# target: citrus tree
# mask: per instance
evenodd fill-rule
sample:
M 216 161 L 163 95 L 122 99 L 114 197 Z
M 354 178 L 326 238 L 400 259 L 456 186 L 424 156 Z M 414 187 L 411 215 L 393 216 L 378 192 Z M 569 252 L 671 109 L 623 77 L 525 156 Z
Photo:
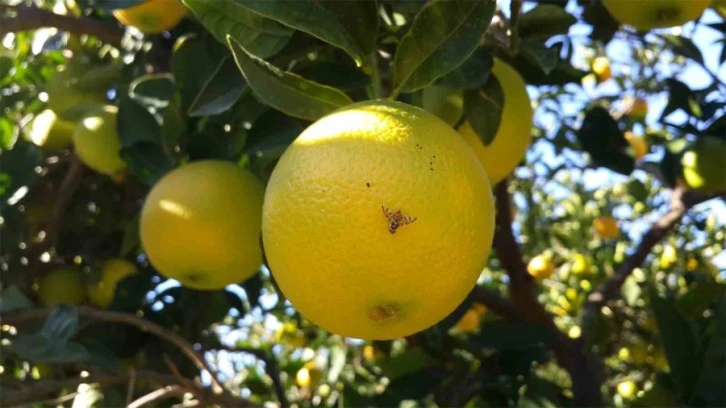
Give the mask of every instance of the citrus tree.
M 0 405 L 9 406 L 340 406 L 722 406 L 726 404 L 726 256 L 726 87 L 722 67 L 726 57 L 726 3 L 718 0 L 462 0 L 456 1 L 330 0 L 18 0 L 0 4 L 0 318 Z

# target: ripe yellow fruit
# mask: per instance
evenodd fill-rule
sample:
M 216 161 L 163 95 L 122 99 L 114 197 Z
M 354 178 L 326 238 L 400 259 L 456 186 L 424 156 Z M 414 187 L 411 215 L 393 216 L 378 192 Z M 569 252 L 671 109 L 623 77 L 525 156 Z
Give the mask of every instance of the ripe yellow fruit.
M 74 268 L 65 267 L 61 267 L 45 274 L 38 283 L 38 297 L 43 305 L 48 306 L 54 306 L 60 304 L 80 305 L 86 300 L 86 290 L 83 278 L 80 271 Z
M 638 391 L 638 387 L 636 383 L 631 380 L 630 380 L 619 383 L 617 386 L 617 390 L 618 394 L 624 398 L 629 399 L 635 397 Z
M 297 328 L 297 325 L 293 322 L 285 322 L 275 331 L 275 341 L 280 344 L 284 344 L 293 349 L 304 347 L 307 343 L 305 334 Z
M 308 387 L 314 389 L 318 386 L 322 378 L 322 373 L 316 366 L 313 362 L 307 362 L 296 374 L 296 382 L 298 386 L 304 388 Z
M 486 314 L 487 310 L 486 306 L 476 303 L 465 312 L 465 313 L 455 326 L 459 330 L 463 332 L 473 332 L 477 330 L 480 326 L 482 317 Z
M 640 120 L 644 120 L 647 115 L 649 108 L 648 103 L 645 99 L 631 96 L 627 96 L 623 98 L 622 104 L 624 109 L 624 113 L 630 116 L 635 119 Z
M 56 114 L 48 108 L 36 116 L 30 124 L 29 130 L 25 134 L 25 138 L 29 141 L 38 146 L 47 154 L 54 154 L 58 153 L 71 144 L 75 127 L 75 123 L 58 118 Z
M 421 106 L 426 110 L 434 114 L 447 123 L 452 126 L 456 125 L 463 115 L 463 96 L 462 91 L 458 89 L 439 86 L 430 86 L 422 90 L 422 95 Z
M 111 85 L 121 76 L 121 66 L 114 64 L 102 66 L 98 66 L 79 60 L 70 61 L 57 72 L 50 81 L 46 89 L 48 96 L 48 108 L 61 118 L 67 120 L 76 121 L 89 110 L 108 103 L 106 92 Z
M 229 284 L 242 282 L 256 273 L 262 264 L 262 251 L 259 243 L 262 203 L 264 188 L 261 182 L 250 172 L 228 162 L 209 160 L 190 163 L 168 173 L 152 188 L 143 206 L 140 222 L 141 243 L 152 265 L 164 276 L 178 280 L 182 285 L 199 290 L 214 290 L 222 288 Z
M 698 18 L 709 5 L 712 0 L 603 0 L 603 4 L 615 19 L 624 24 L 630 25 L 641 31 L 647 31 L 656 28 L 662 28 L 678 26 Z
M 533 276 L 536 280 L 540 281 L 544 279 L 548 278 L 554 273 L 555 269 L 552 263 L 551 257 L 545 254 L 541 254 L 536 256 L 530 260 L 527 266 L 527 270 L 529 274 Z
M 573 261 L 571 267 L 571 272 L 575 275 L 585 275 L 590 273 L 592 269 L 588 257 L 582 254 L 577 254 L 573 257 Z
M 88 290 L 89 303 L 95 306 L 105 309 L 111 306 L 114 298 L 118 282 L 136 273 L 138 268 L 131 262 L 123 259 L 110 259 L 103 263 L 101 267 L 101 279 L 95 284 L 89 285 Z
M 122 25 L 129 26 L 134 26 L 144 33 L 149 34 L 154 34 L 166 31 L 176 26 L 187 13 L 186 7 L 178 0 L 147 0 L 144 2 L 128 8 L 114 10 L 113 14 Z
M 495 59 L 492 73 L 500 83 L 504 94 L 504 105 L 499 128 L 493 141 L 486 147 L 467 121 L 458 128 L 459 132 L 474 151 L 486 170 L 492 184 L 497 183 L 505 178 L 517 165 L 524 157 L 532 137 L 533 111 L 524 80 L 514 69 L 499 59 Z
M 686 268 L 687 271 L 692 272 L 697 270 L 699 266 L 699 263 L 697 259 L 693 257 L 689 257 L 687 261 Z
M 597 77 L 599 82 L 604 82 L 612 77 L 612 72 L 610 62 L 608 58 L 604 56 L 600 56 L 593 59 L 591 66 L 592 70 Z
M 599 216 L 593 220 L 593 226 L 597 234 L 601 237 L 607 239 L 617 238 L 620 232 L 617 222 L 617 219 L 611 216 Z
M 87 166 L 100 173 L 111 174 L 122 171 L 126 168 L 126 164 L 120 157 L 121 144 L 117 129 L 117 118 L 118 110 L 116 106 L 107 105 L 98 107 L 87 112 L 76 126 L 73 136 L 76 154 Z
M 647 142 L 641 137 L 637 136 L 631 132 L 625 132 L 624 136 L 626 140 L 632 149 L 635 160 L 639 160 L 643 158 L 647 153 L 649 148 Z
M 726 191 L 726 171 L 723 164 L 726 163 L 726 140 L 714 137 L 706 136 L 700 138 L 695 142 L 684 152 L 681 162 L 683 166 L 683 172 L 684 180 L 690 189 L 705 193 L 716 193 Z
M 494 213 L 491 187 L 484 170 L 471 150 L 451 127 L 425 110 L 401 103 L 388 101 L 368 101 L 351 105 L 324 117 L 307 128 L 284 153 L 273 172 L 266 191 L 263 215 L 263 240 L 270 268 L 283 293 L 304 316 L 324 329 L 345 336 L 367 339 L 389 339 L 409 335 L 429 327 L 444 318 L 462 302 L 474 285 L 486 262 L 493 237 Z M 325 287 L 325 297 L 318 294 Z
M 667 269 L 676 264 L 678 260 L 678 255 L 676 249 L 670 245 L 666 245 L 663 249 L 660 260 L 660 268 Z

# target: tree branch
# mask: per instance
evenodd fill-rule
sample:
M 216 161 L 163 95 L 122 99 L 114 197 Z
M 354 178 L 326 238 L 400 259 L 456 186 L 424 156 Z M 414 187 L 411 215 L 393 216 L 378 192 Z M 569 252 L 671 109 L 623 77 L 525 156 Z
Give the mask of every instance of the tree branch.
M 124 35 L 125 30 L 120 27 L 111 25 L 87 18 L 77 18 L 58 14 L 35 7 L 23 6 L 0 6 L 3 11 L 7 9 L 15 11 L 15 17 L 4 17 L 0 18 L 0 38 L 9 33 L 24 31 L 34 30 L 45 27 L 54 27 L 75 34 L 85 34 L 94 36 L 104 42 L 112 44 L 119 45 Z
M 180 396 L 187 392 L 184 388 L 178 385 L 169 385 L 162 388 L 158 389 L 135 400 L 127 405 L 127 408 L 140 408 L 168 398 Z
M 522 0 L 511 0 L 510 7 L 510 20 L 509 24 L 510 34 L 510 41 L 509 54 L 513 57 L 517 55 L 519 50 L 519 44 L 520 42 L 518 30 L 518 22 L 521 11 L 522 4 Z
M 278 362 L 270 353 L 265 350 L 247 347 L 215 347 L 217 348 L 232 352 L 245 352 L 253 355 L 265 363 L 265 368 L 269 376 L 271 377 L 274 391 L 277 396 L 281 408 L 287 408 L 291 405 L 287 398 L 284 385 L 281 379 L 281 373 Z

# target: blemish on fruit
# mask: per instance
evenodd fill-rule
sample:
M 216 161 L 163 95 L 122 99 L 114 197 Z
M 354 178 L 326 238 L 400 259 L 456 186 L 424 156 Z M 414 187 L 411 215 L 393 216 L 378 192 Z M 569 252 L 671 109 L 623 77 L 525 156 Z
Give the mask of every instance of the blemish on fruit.
M 381 206 L 384 214 L 389 224 L 389 232 L 394 235 L 399 227 L 413 223 L 418 218 L 409 216 L 404 216 L 400 210 L 394 212 L 385 206 Z
M 376 322 L 384 322 L 389 321 L 395 318 L 400 315 L 401 309 L 399 305 L 391 302 L 388 302 L 383 304 L 369 308 L 368 313 L 368 317 L 372 320 Z
M 200 282 L 204 280 L 204 276 L 203 274 L 193 273 L 191 274 L 186 275 L 186 280 L 190 282 L 195 283 Z
M 369 182 L 368 183 L 367 181 L 366 186 L 370 188 L 370 186 L 371 186 Z

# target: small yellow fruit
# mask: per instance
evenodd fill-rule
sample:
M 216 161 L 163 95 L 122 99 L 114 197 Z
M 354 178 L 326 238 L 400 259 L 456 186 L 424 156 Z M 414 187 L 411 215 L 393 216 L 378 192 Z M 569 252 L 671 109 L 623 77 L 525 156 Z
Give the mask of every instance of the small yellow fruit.
M 529 274 L 533 276 L 536 280 L 540 281 L 548 278 L 554 273 L 555 269 L 550 256 L 543 254 L 541 254 L 536 256 L 530 260 L 527 266 L 527 270 Z
M 154 34 L 166 31 L 176 26 L 187 13 L 186 7 L 178 0 L 147 0 L 144 2 L 128 8 L 114 10 L 113 14 L 122 25 L 129 26 L 134 26 L 144 33 L 149 34 Z
M 585 255 L 581 254 L 576 254 L 573 258 L 573 260 L 571 268 L 571 272 L 575 275 L 585 275 L 590 273 L 592 268 L 591 267 L 589 259 Z
M 617 222 L 617 219 L 611 216 L 601 216 L 593 219 L 593 226 L 597 234 L 601 237 L 607 239 L 617 238 L 620 232 Z
M 717 193 L 726 191 L 726 169 L 723 167 L 726 162 L 726 141 L 719 138 L 706 136 L 700 138 L 689 147 L 683 154 L 681 162 L 683 166 L 683 172 L 684 180 L 690 189 L 705 193 Z
M 626 96 L 623 100 L 624 113 L 630 116 L 635 119 L 643 121 L 647 115 L 649 108 L 648 103 L 645 99 L 631 96 Z
M 678 260 L 677 250 L 671 245 L 666 245 L 663 249 L 660 260 L 660 268 L 667 269 L 676 264 Z
M 631 132 L 625 132 L 624 136 L 626 140 L 632 149 L 635 160 L 639 160 L 643 158 L 647 153 L 649 148 L 647 143 L 644 138 L 637 136 Z
M 76 269 L 67 267 L 61 267 L 46 274 L 41 278 L 38 284 L 38 297 L 43 305 L 48 306 L 54 306 L 60 304 L 80 305 L 86 300 L 86 293 L 85 286 L 81 272 Z
M 509 175 L 525 155 L 532 137 L 533 111 L 524 80 L 514 69 L 499 59 L 495 59 L 492 73 L 496 78 L 501 86 L 504 94 L 504 105 L 499 128 L 491 144 L 485 146 L 480 138 L 468 122 L 461 125 L 458 130 L 465 140 L 473 149 L 486 171 L 492 184 L 497 183 Z
M 686 270 L 690 272 L 696 271 L 699 267 L 699 263 L 697 259 L 693 257 L 689 257 L 686 266 Z
M 605 56 L 601 56 L 593 59 L 591 66 L 593 71 L 596 75 L 599 82 L 604 82 L 612 77 L 612 72 L 610 64 L 610 60 Z
M 241 169 L 229 162 L 208 160 L 190 163 L 168 173 L 153 187 L 146 200 L 141 213 L 140 228 L 141 243 L 152 265 L 164 276 L 178 280 L 182 285 L 199 290 L 214 290 L 222 288 L 229 284 L 242 282 L 256 273 L 262 264 L 262 252 L 259 241 L 263 192 L 264 186 L 251 172 Z
M 120 157 L 121 144 L 117 129 L 117 117 L 118 109 L 114 106 L 107 105 L 98 107 L 87 112 L 76 127 L 73 137 L 76 152 L 78 156 L 87 166 L 100 173 L 112 174 L 126 169 L 126 164 Z
M 582 333 L 581 327 L 577 325 L 573 325 L 568 331 L 568 337 L 573 338 L 571 339 L 576 339 L 580 337 Z
M 94 284 L 89 285 L 88 292 L 89 302 L 93 305 L 105 309 L 111 306 L 114 298 L 118 282 L 136 273 L 137 269 L 133 263 L 123 259 L 110 259 L 101 265 L 101 280 Z
M 322 378 L 322 373 L 316 366 L 313 362 L 307 362 L 305 366 L 298 370 L 296 377 L 296 382 L 298 386 L 304 388 L 308 387 L 313 389 L 317 387 L 320 382 Z
M 455 326 L 459 331 L 470 333 L 476 331 L 480 326 L 482 314 L 475 308 L 473 307 L 468 310 L 465 313 Z
M 638 388 L 637 384 L 631 380 L 630 380 L 619 383 L 617 386 L 617 390 L 618 394 L 624 398 L 628 399 L 633 398 L 637 394 Z
M 25 138 L 29 141 L 38 146 L 47 154 L 55 154 L 60 152 L 66 147 L 72 143 L 73 135 L 75 127 L 75 123 L 58 118 L 53 111 L 47 109 L 36 116 L 31 123 L 28 132 L 25 133 Z
M 306 344 L 306 336 L 302 331 L 298 330 L 297 325 L 293 322 L 286 322 L 279 327 L 275 333 L 275 341 L 278 343 L 284 344 L 293 349 L 298 348 L 303 348 Z
M 712 0 L 603 0 L 603 4 L 614 18 L 624 24 L 630 25 L 641 31 L 647 31 L 656 28 L 662 28 L 678 26 L 698 18 L 709 5 Z
M 462 91 L 458 89 L 439 86 L 430 86 L 422 90 L 422 107 L 426 110 L 434 114 L 447 123 L 452 126 L 456 125 L 463 115 L 463 98 Z
M 429 327 L 444 318 L 460 304 L 475 284 L 486 262 L 493 237 L 494 218 L 493 199 L 486 173 L 471 150 L 450 126 L 425 110 L 397 102 L 368 101 L 351 105 L 320 119 L 305 130 L 285 152 L 274 169 L 266 191 L 263 215 L 263 240 L 270 269 L 282 291 L 301 314 L 324 329 L 344 336 L 367 339 L 389 339 L 409 335 Z M 320 296 L 320 288 L 334 288 Z
M 38 364 L 33 366 L 30 373 L 32 378 L 35 380 L 48 379 L 53 375 L 53 371 L 52 367 L 47 364 Z

